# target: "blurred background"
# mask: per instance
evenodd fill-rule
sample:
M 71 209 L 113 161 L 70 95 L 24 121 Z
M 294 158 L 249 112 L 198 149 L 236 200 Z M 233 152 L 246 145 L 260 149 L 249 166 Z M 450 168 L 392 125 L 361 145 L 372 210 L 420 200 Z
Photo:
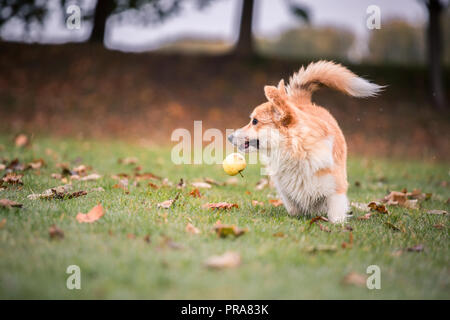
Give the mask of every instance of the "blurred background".
M 314 101 L 328 108 L 340 123 L 347 138 L 351 154 L 416 158 L 429 161 L 450 161 L 449 79 L 450 75 L 450 13 L 448 0 L 224 0 L 73 0 L 0 0 L 0 134 L 14 135 L 23 132 L 34 135 L 53 135 L 81 138 L 119 138 L 151 143 L 170 144 L 170 133 L 178 127 L 193 128 L 193 120 L 203 120 L 203 128 L 236 128 L 245 124 L 252 109 L 264 100 L 263 85 L 276 83 L 282 78 L 286 79 L 303 64 L 322 59 L 331 59 L 345 65 L 357 74 L 387 87 L 378 98 L 359 100 L 325 89 L 314 95 Z M 379 28 L 374 28 L 378 18 Z

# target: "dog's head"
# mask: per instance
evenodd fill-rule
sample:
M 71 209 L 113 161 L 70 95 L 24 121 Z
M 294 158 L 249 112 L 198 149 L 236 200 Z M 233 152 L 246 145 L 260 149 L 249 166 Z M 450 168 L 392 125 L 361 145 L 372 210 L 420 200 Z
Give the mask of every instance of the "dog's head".
M 250 115 L 250 122 L 245 126 L 237 130 L 228 136 L 228 140 L 242 151 L 247 152 L 255 151 L 261 149 L 266 150 L 270 150 L 278 147 L 284 132 L 290 127 L 295 124 L 295 114 L 292 108 L 289 104 L 283 79 L 281 80 L 277 87 L 273 86 L 264 86 L 265 95 L 268 101 L 256 107 Z

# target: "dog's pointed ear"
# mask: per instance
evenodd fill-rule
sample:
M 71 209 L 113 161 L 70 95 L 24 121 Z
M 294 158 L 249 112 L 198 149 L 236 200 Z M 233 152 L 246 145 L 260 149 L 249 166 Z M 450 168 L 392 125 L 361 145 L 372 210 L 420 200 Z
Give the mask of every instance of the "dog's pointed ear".
M 287 98 L 287 95 L 285 86 L 284 79 L 281 79 L 279 83 L 278 84 L 277 88 L 280 93 L 280 94 L 283 98 Z
M 282 80 L 279 84 L 279 88 L 272 86 L 265 86 L 264 89 L 267 100 L 272 103 L 272 112 L 274 116 L 274 120 L 281 123 L 282 125 L 286 126 L 291 123 L 292 117 L 291 110 L 287 104 L 286 97 L 286 92 L 284 88 L 284 81 Z M 284 95 L 282 90 L 279 89 L 283 87 Z

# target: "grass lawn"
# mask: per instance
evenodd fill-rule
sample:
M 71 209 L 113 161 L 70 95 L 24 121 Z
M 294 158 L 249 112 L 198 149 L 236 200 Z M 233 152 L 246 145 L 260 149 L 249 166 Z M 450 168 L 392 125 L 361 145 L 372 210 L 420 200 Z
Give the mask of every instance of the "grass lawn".
M 188 194 L 193 189 L 189 182 L 206 177 L 225 182 L 228 178 L 218 165 L 173 165 L 170 159 L 170 149 L 151 148 L 114 141 L 89 141 L 36 138 L 30 148 L 22 149 L 14 146 L 9 135 L 0 137 L 0 157 L 11 160 L 17 157 L 23 164 L 42 157 L 47 165 L 39 170 L 25 170 L 22 187 L 11 186 L 0 192 L 0 196 L 23 204 L 22 208 L 0 208 L 0 221 L 6 221 L 0 231 L 0 298 L 103 299 L 126 298 L 165 299 L 313 299 L 321 298 L 344 299 L 450 298 L 448 215 L 434 215 L 426 213 L 430 209 L 449 210 L 449 186 L 441 182 L 449 180 L 449 164 L 429 164 L 416 161 L 403 161 L 351 158 L 349 162 L 350 200 L 365 203 L 381 198 L 390 190 L 417 189 L 433 194 L 430 200 L 420 202 L 419 210 L 389 207 L 390 215 L 377 214 L 366 220 L 356 219 L 364 212 L 356 210 L 347 225 L 352 227 L 353 245 L 349 248 L 342 248 L 341 243 L 349 241 L 350 232 L 343 227 L 320 222 L 332 232 L 322 231 L 317 224 L 309 226 L 310 217 L 290 218 L 282 206 L 275 207 L 268 202 L 268 195 L 276 196 L 272 189 L 255 190 L 256 182 L 260 179 L 258 166 L 249 166 L 237 185 L 214 186 L 210 189 L 200 189 L 204 198 L 194 198 Z M 93 166 L 91 171 L 101 174 L 103 178 L 93 181 L 73 181 L 73 191 L 103 187 L 105 192 L 92 192 L 77 198 L 62 200 L 29 200 L 27 195 L 65 184 L 50 175 L 62 171 L 55 165 L 65 161 L 72 167 L 82 164 Z M 136 165 L 118 164 L 118 158 L 138 157 L 142 172 L 152 172 L 173 182 L 173 187 L 150 188 L 144 180 L 137 187 L 130 183 L 128 195 L 123 189 L 112 187 L 119 182 L 110 176 L 119 173 L 132 174 Z M 353 272 L 367 277 L 366 267 L 377 264 L 381 270 L 381 290 L 368 290 L 365 285 L 346 284 L 343 277 Z M 242 257 L 241 265 L 233 269 L 212 270 L 205 267 L 204 262 L 208 257 L 226 252 L 237 251 Z M 219 238 L 212 229 L 217 220 L 250 230 L 240 237 Z M 78 212 L 86 212 L 99 203 L 105 208 L 105 215 L 93 224 L 80 224 L 75 217 Z M 78 265 L 81 269 L 81 290 L 67 290 L 66 284 L 68 265 Z M 203 203 L 221 201 L 239 204 L 239 208 L 218 211 L 202 208 Z M 49 239 L 49 227 L 54 224 L 64 231 L 64 239 Z M 158 203 L 174 197 L 182 192 L 172 209 L 157 208 Z M 191 223 L 202 232 L 197 235 L 185 232 L 186 223 Z M 181 177 L 188 185 L 182 191 L 175 187 Z M 414 252 L 405 249 L 422 244 L 424 251 Z M 335 249 L 328 251 L 310 251 L 325 245 Z M 252 206 L 251 199 L 264 202 L 264 206 Z M 395 231 L 386 222 L 398 227 L 401 231 Z M 285 237 L 273 236 L 279 232 Z M 150 242 L 143 240 L 149 234 Z

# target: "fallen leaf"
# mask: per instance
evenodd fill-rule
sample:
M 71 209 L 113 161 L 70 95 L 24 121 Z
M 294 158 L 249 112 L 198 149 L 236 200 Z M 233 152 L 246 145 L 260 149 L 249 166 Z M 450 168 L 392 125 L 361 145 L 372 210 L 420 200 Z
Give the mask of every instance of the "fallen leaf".
M 90 189 L 90 192 L 105 192 L 105 189 L 101 187 L 96 187 L 98 188 L 94 188 Z
M 416 245 L 412 247 L 407 248 L 406 250 L 410 252 L 422 252 L 424 249 L 424 245 L 420 244 Z
M 261 190 L 265 188 L 268 184 L 269 183 L 268 179 L 263 178 L 259 180 L 256 185 L 255 189 L 257 190 Z
M 239 183 L 239 179 L 236 177 L 231 177 L 227 179 L 225 183 L 227 185 L 238 185 Z
M 161 180 L 161 177 L 158 176 L 154 174 L 149 172 L 144 172 L 146 173 L 136 173 L 135 175 L 135 179 L 139 181 L 142 180 L 148 180 L 152 179 L 157 180 Z
M 150 235 L 148 233 L 144 238 L 144 240 L 146 243 L 150 243 L 151 241 Z
M 391 229 L 395 231 L 405 231 L 403 230 L 399 227 L 395 225 L 388 221 L 384 223 Z
M 200 232 L 201 231 L 190 223 L 189 222 L 186 226 L 185 231 L 192 234 L 199 234 Z
M 202 208 L 219 209 L 225 209 L 238 208 L 240 207 L 236 204 L 229 203 L 225 202 L 220 202 L 218 203 L 207 203 L 202 205 Z
M 366 286 L 366 280 L 367 280 L 365 275 L 354 272 L 350 272 L 342 279 L 342 283 L 346 285 L 350 285 L 361 286 L 361 287 Z
M 4 218 L 0 221 L 0 229 L 4 228 L 5 224 L 6 225 L 7 220 L 8 219 Z
M 221 224 L 219 220 L 214 226 L 213 229 L 219 237 L 224 238 L 230 235 L 232 235 L 236 237 L 238 237 L 242 235 L 247 232 L 248 232 L 248 228 L 240 228 L 234 225 L 227 225 Z
M 427 211 L 427 214 L 441 215 L 445 215 L 449 213 L 448 212 L 444 210 L 431 210 Z
M 251 202 L 253 206 L 264 206 L 264 202 L 261 202 L 256 200 L 252 200 L 252 202 Z
M 438 229 L 443 229 L 445 226 L 442 224 L 436 224 L 432 226 L 435 228 Z
M 23 185 L 22 179 L 23 175 L 24 174 L 8 173 L 2 178 L 2 181 L 5 183 L 16 185 L 16 184 L 21 185 Z
M 31 200 L 42 199 L 70 199 L 82 196 L 87 195 L 87 192 L 82 190 L 74 192 L 68 192 L 72 189 L 72 185 L 62 185 L 64 186 L 60 186 L 53 188 L 45 190 L 42 194 L 31 194 L 26 197 Z
M 368 205 L 368 206 L 371 210 L 376 211 L 383 214 L 389 214 L 388 210 L 386 209 L 385 205 L 374 202 L 370 202 Z
M 178 189 L 182 189 L 187 185 L 183 182 L 185 181 L 181 178 L 179 182 L 176 187 Z
M 309 221 L 309 224 L 310 226 L 318 221 L 322 221 L 327 222 L 329 221 L 328 218 L 321 216 L 317 216 L 313 218 Z
M 138 163 L 138 159 L 135 157 L 125 157 L 127 158 L 119 159 L 118 162 L 120 164 L 126 164 L 124 165 L 136 164 Z
M 269 203 L 270 203 L 275 207 L 277 207 L 283 205 L 283 204 L 282 200 L 278 199 L 269 199 Z
M 196 188 L 208 188 L 208 189 L 212 187 L 211 184 L 204 182 L 193 182 L 190 184 Z
M 357 219 L 360 220 L 367 220 L 371 217 L 372 213 L 368 213 L 362 216 L 358 216 Z
M 209 258 L 205 261 L 205 266 L 209 268 L 215 269 L 232 268 L 239 266 L 241 263 L 241 258 L 240 254 L 235 252 L 229 251 L 230 252 L 225 252 L 223 255 L 213 256 Z
M 39 169 L 45 165 L 45 161 L 41 158 L 42 159 L 38 159 L 31 162 L 26 165 L 27 168 L 31 168 L 31 169 L 35 170 Z
M 196 198 L 200 198 L 201 196 L 201 195 L 198 188 L 194 188 L 196 189 L 191 190 L 189 194 L 193 197 Z
M 128 233 L 127 236 L 128 239 L 135 239 L 136 237 L 134 234 L 130 233 Z
M 337 248 L 335 245 L 318 245 L 316 246 L 311 246 L 306 248 L 306 252 L 310 253 L 325 252 L 329 252 L 327 253 L 334 252 L 338 249 Z
M 155 184 L 151 182 L 149 182 L 148 185 L 150 187 L 153 189 L 157 190 L 158 189 L 160 188 Z
M 217 181 L 211 178 L 207 178 L 209 177 L 205 178 L 204 177 L 204 182 L 207 182 L 205 183 L 212 185 L 221 186 L 224 184 L 222 183 Z
M 2 207 L 9 208 L 14 207 L 21 208 L 23 205 L 14 201 L 7 199 L 0 199 L 0 206 Z
M 317 223 L 321 231 L 327 232 L 331 232 L 331 231 L 328 227 L 323 225 L 319 223 Z
M 29 140 L 26 134 L 20 134 L 16 136 L 14 140 L 16 146 L 19 147 L 23 147 L 29 144 Z
M 87 166 L 83 165 L 80 165 L 72 169 L 72 175 L 85 176 L 89 168 Z
M 51 176 L 53 179 L 57 179 L 58 180 L 62 179 L 62 175 L 58 173 L 52 173 Z
M 344 241 L 341 245 L 341 247 L 345 249 L 346 248 L 351 248 L 353 244 L 353 234 L 350 230 L 349 235 L 349 241 L 347 242 Z
M 173 205 L 178 198 L 179 196 L 179 194 L 178 193 L 174 199 L 170 199 L 157 204 L 157 207 L 160 208 L 168 209 L 169 208 Z
M 54 224 L 49 228 L 49 235 L 51 239 L 60 239 L 64 238 L 64 232 Z
M 284 238 L 288 236 L 284 234 L 284 233 L 280 231 L 273 234 L 274 237 Z
M 101 218 L 104 214 L 104 212 L 103 208 L 101 204 L 98 204 L 98 205 L 94 207 L 86 214 L 82 213 L 78 213 L 76 217 L 77 221 L 80 223 L 92 223 L 96 221 Z
M 80 180 L 83 181 L 88 181 L 97 180 L 101 178 L 101 175 L 94 173 L 92 174 L 90 174 L 81 178 Z

